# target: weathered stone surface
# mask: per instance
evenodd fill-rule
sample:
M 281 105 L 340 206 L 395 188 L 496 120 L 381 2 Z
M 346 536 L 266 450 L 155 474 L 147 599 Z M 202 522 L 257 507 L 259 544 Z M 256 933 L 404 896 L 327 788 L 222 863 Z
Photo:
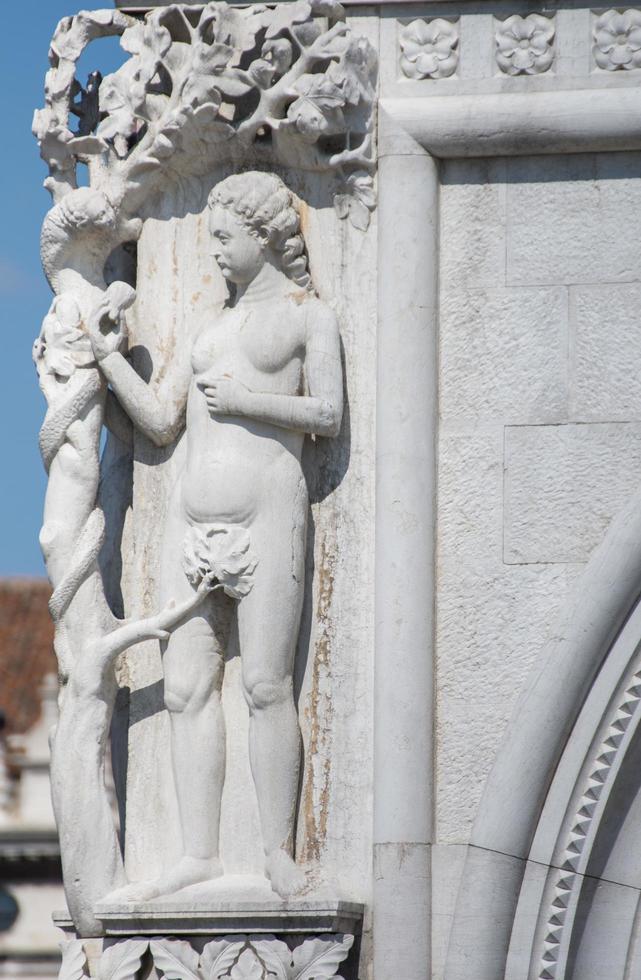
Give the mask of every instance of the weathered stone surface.
M 606 531 L 610 521 L 629 499 L 638 486 L 641 463 L 641 423 L 509 427 L 506 431 L 505 454 L 505 560 L 510 563 L 572 562 L 586 561 Z
M 440 579 L 441 597 L 439 602 L 438 663 L 439 673 L 437 742 L 439 749 L 438 839 L 443 842 L 462 843 L 468 840 L 486 779 L 524 682 L 550 636 L 550 623 L 561 610 L 581 570 L 577 565 L 526 567 L 506 567 L 499 562 L 491 564 L 480 559 L 461 568 L 452 566 Z
M 458 160 L 446 162 L 443 166 L 441 191 L 440 234 L 444 246 L 440 258 L 441 287 L 446 288 L 493 286 L 501 285 L 505 281 L 506 163 L 501 160 L 477 161 Z
M 438 645 L 438 841 L 463 844 L 468 838 L 488 769 L 525 677 L 547 639 L 550 620 L 561 606 L 582 566 L 526 568 L 508 567 L 503 562 L 503 431 L 441 436 L 439 460 Z M 459 791 L 462 781 L 466 786 L 465 794 Z
M 509 161 L 507 172 L 507 283 L 516 285 L 589 283 L 594 282 L 623 282 L 637 279 L 641 255 L 641 245 L 634 236 L 621 233 L 628 223 L 630 213 L 641 204 L 641 181 L 638 176 L 639 155 L 631 154 L 624 157 L 595 156 L 515 159 Z
M 570 296 L 571 321 L 570 346 L 570 417 L 577 420 L 594 421 L 626 421 L 640 417 L 641 405 L 641 336 L 639 322 L 639 310 L 641 306 L 641 285 L 637 284 L 609 284 L 575 287 Z
M 459 290 L 453 282 L 442 290 L 441 312 L 440 371 L 442 388 L 441 415 L 446 424 L 479 423 L 512 423 L 562 420 L 567 414 L 567 294 L 563 288 L 495 288 Z

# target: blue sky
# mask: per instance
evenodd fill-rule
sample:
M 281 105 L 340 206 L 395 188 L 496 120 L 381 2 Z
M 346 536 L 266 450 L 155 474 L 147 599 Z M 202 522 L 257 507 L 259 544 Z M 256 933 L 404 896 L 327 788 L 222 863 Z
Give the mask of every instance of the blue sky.
M 5 44 L 0 66 L 3 132 L 0 168 L 3 214 L 0 224 L 0 300 L 3 359 L 0 392 L 0 440 L 3 462 L 0 468 L 0 575 L 45 575 L 38 539 L 46 481 L 39 455 L 37 437 L 45 406 L 31 360 L 31 345 L 52 297 L 39 265 L 39 231 L 51 198 L 41 185 L 47 173 L 31 131 L 32 111 L 43 104 L 43 79 L 48 66 L 47 55 L 49 42 L 59 19 L 80 9 L 100 7 L 99 1 L 84 0 L 30 0 L 21 7 L 21 27 L 11 31 L 11 43 Z M 94 67 L 107 74 L 123 60 L 116 39 L 97 41 L 83 57 L 79 75 L 83 82 Z M 104 7 L 110 7 L 110 0 L 104 0 Z

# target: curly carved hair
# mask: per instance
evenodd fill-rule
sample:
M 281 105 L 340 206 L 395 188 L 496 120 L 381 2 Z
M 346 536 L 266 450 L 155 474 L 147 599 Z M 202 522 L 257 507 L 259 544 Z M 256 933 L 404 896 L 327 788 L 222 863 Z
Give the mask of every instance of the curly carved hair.
M 263 172 L 251 171 L 228 177 L 215 186 L 209 196 L 208 203 L 210 209 L 217 205 L 229 210 L 242 221 L 252 235 L 266 241 L 269 246 L 281 256 L 282 268 L 286 275 L 302 288 L 313 289 L 304 239 L 300 229 L 300 218 L 291 193 L 279 177 Z

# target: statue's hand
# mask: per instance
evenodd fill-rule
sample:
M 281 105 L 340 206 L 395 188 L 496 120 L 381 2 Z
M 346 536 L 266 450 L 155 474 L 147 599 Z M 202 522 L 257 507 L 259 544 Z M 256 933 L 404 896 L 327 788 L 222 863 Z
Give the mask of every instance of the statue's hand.
M 209 412 L 212 417 L 220 415 L 244 415 L 248 414 L 250 390 L 241 383 L 231 378 L 224 377 L 213 379 L 204 379 L 198 383 L 205 397 Z
M 108 289 L 97 303 L 87 321 L 87 330 L 96 360 L 100 362 L 109 355 L 121 350 L 127 335 L 124 311 L 133 301 L 135 294 L 131 288 L 121 283 L 117 283 Z

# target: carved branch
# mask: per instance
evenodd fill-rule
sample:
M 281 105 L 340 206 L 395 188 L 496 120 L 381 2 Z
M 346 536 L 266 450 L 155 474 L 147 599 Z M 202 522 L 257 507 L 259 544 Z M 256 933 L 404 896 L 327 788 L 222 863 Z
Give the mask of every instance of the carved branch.
M 287 130 L 288 139 L 275 141 L 270 151 L 281 163 L 334 172 L 345 179 L 354 168 L 372 170 L 372 141 L 362 140 L 359 153 L 349 150 L 351 128 L 372 130 L 375 69 L 374 53 L 366 40 L 352 37 L 340 4 L 327 0 L 316 3 L 300 0 L 295 5 L 239 11 L 221 4 L 207 4 L 195 26 L 174 6 L 151 11 L 144 24 L 112 11 L 98 11 L 62 22 L 54 40 L 45 108 L 35 115 L 34 128 L 52 176 L 49 186 L 58 202 L 75 187 L 75 163 L 89 161 L 93 187 L 103 186 L 112 205 L 131 215 L 162 179 L 168 178 L 180 157 L 180 171 L 187 176 L 191 168 L 203 166 L 202 154 L 212 162 L 233 158 L 234 145 L 250 146 L 264 130 Z M 77 58 L 93 35 L 122 34 L 122 45 L 133 56 L 121 69 L 99 82 L 93 76 L 93 97 L 99 91 L 100 120 L 95 133 L 87 133 L 88 108 L 83 114 L 81 131 L 74 135 L 68 127 L 69 113 L 77 111 L 76 95 L 82 91 L 81 105 L 92 102 L 73 75 Z M 322 145 L 323 136 L 345 136 L 349 149 L 343 154 L 327 153 Z M 247 117 L 242 103 L 252 89 L 258 96 L 257 104 Z M 314 12 L 328 13 L 335 23 L 323 31 Z M 240 69 L 240 59 L 249 55 L 254 59 L 248 69 Z M 261 29 L 267 38 L 259 51 L 256 39 Z M 301 86 L 306 78 L 313 78 L 316 84 Z M 180 22 L 180 41 L 174 32 Z M 199 146 L 194 154 L 188 146 Z

